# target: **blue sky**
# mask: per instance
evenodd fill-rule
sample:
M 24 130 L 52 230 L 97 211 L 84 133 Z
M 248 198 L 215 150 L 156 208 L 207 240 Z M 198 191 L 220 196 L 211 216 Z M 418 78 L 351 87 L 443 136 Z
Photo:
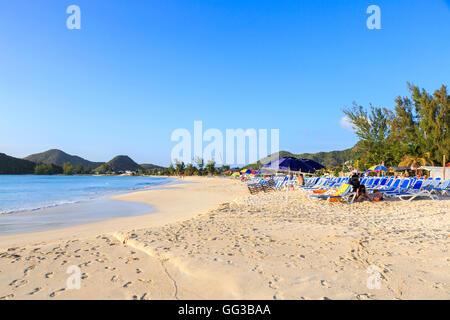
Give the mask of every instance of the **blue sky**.
M 53 148 L 58 148 L 94 161 L 105 161 L 118 154 L 128 154 L 138 162 L 169 164 L 171 148 L 176 144 L 170 141 L 171 132 L 179 127 L 193 130 L 193 120 L 202 120 L 204 129 L 217 128 L 225 132 L 226 128 L 280 129 L 280 149 L 298 153 L 337 150 L 352 147 L 357 140 L 353 133 L 341 127 L 342 109 L 355 101 L 359 104 L 392 107 L 395 96 L 408 94 L 406 86 L 407 81 L 431 91 L 449 83 L 450 67 L 450 0 L 410 1 L 322 1 L 197 1 L 53 0 L 0 0 L 0 152 L 19 157 Z M 66 25 L 66 8 L 73 3 L 81 7 L 81 30 L 67 30 Z M 373 3 L 381 8 L 381 30 L 368 30 L 366 8 Z

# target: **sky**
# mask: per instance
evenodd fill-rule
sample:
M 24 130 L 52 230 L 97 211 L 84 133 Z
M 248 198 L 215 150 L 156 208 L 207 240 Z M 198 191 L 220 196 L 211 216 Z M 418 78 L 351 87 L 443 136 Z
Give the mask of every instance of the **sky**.
M 119 154 L 127 154 L 139 163 L 170 164 L 171 149 L 177 144 L 170 139 L 174 129 L 185 128 L 192 132 L 195 120 L 203 121 L 203 129 L 216 128 L 225 133 L 225 129 L 280 129 L 280 149 L 296 153 L 340 150 L 352 147 L 358 140 L 343 118 L 342 109 L 351 106 L 354 101 L 360 105 L 393 108 L 395 97 L 408 95 L 407 81 L 431 92 L 450 82 L 450 0 L 342 1 L 319 0 L 315 1 L 153 0 L 140 1 L 134 0 L 0 0 L 0 152 L 19 157 L 55 148 L 95 161 L 106 161 Z M 66 8 L 75 4 L 81 9 L 81 30 L 68 30 Z M 365 22 L 371 16 L 365 12 L 370 5 L 378 5 L 381 11 L 381 30 L 369 30 Z

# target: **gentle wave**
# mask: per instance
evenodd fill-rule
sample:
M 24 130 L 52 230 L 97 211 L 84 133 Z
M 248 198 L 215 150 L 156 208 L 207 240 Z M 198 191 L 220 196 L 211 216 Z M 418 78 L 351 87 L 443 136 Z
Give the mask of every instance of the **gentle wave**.
M 61 206 L 63 205 L 74 204 L 95 199 L 96 198 L 93 198 L 89 199 L 80 200 L 68 201 L 62 201 L 58 203 L 54 203 L 46 205 L 35 207 L 18 208 L 14 210 L 12 210 L 0 212 L 0 215 L 12 214 L 16 213 L 27 212 L 31 212 L 40 210 L 45 209 Z
M 149 189 L 173 182 L 173 180 L 166 178 L 144 177 L 93 176 L 0 176 L 0 215 L 24 212 L 33 212 L 44 209 L 93 200 L 120 194 L 123 193 Z

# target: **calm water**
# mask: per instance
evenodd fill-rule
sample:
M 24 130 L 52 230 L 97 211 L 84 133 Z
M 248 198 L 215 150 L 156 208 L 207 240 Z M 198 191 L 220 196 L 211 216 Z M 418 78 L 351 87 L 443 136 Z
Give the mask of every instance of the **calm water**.
M 171 180 L 166 178 L 144 177 L 110 176 L 47 176 L 25 175 L 0 175 L 0 213 L 13 213 L 25 211 L 36 210 L 81 202 L 88 200 L 97 199 L 129 191 L 150 188 L 170 182 Z

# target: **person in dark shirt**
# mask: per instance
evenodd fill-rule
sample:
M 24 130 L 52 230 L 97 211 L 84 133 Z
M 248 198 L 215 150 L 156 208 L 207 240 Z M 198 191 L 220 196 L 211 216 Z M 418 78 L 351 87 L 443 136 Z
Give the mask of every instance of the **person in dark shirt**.
M 360 183 L 360 178 L 359 174 L 356 173 L 352 175 L 349 181 L 349 184 L 352 185 L 353 189 L 353 192 L 357 192 L 357 191 L 361 184 Z
M 367 200 L 372 201 L 366 190 L 365 185 L 361 184 L 360 181 L 360 176 L 356 173 L 351 176 L 349 183 L 353 188 L 353 192 L 357 192 L 356 193 L 355 201 L 360 201 Z

